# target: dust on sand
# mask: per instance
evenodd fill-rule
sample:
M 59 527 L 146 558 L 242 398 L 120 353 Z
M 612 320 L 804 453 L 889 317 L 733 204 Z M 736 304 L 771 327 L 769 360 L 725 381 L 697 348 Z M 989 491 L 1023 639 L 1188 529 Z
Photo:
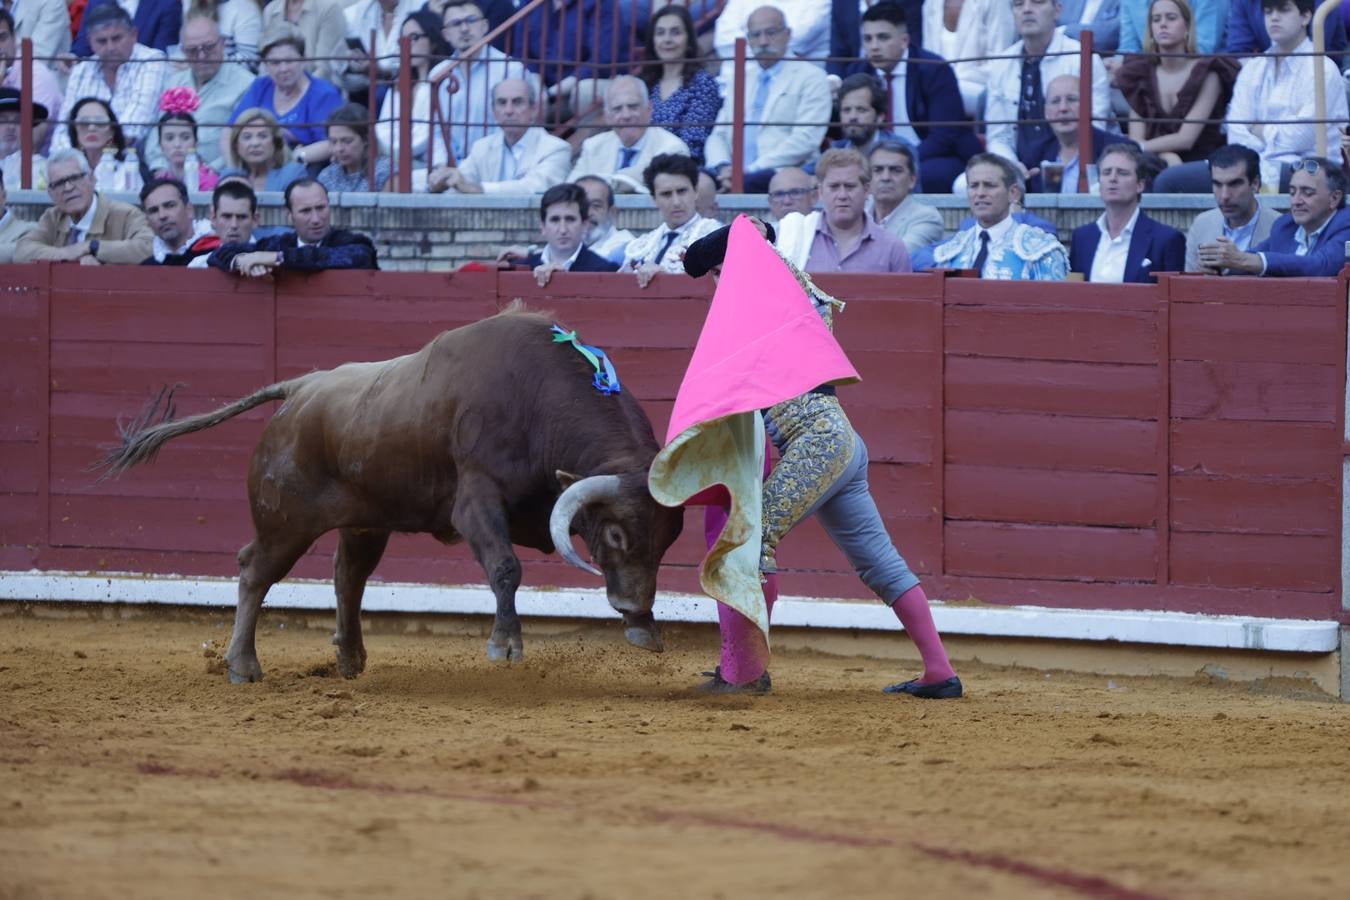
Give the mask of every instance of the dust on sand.
M 352 682 L 335 677 L 326 620 L 265 613 L 258 639 L 265 681 L 232 687 L 218 671 L 228 614 L 88 611 L 53 619 L 49 608 L 0 605 L 0 898 L 360 897 L 736 898 L 759 897 L 1325 897 L 1341 895 L 1350 869 L 1350 707 L 1296 693 L 1297 686 L 1100 677 L 960 665 L 969 695 L 959 702 L 927 702 L 880 694 L 880 686 L 911 674 L 874 659 L 785 652 L 775 660 L 772 696 L 698 697 L 689 688 L 716 659 L 711 629 L 667 629 L 667 654 L 655 656 L 622 644 L 618 624 L 539 637 L 526 622 L 527 661 L 506 668 L 485 661 L 483 636 L 406 634 L 395 618 L 368 619 L 368 671 Z

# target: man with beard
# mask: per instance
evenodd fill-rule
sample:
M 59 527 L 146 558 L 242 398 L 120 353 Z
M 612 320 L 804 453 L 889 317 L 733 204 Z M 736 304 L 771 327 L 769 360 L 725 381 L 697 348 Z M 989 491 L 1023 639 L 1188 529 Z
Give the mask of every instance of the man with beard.
M 192 206 L 185 183 L 175 179 L 157 179 L 144 186 L 140 193 L 142 208 L 155 236 L 152 247 L 152 256 L 145 260 L 146 264 L 185 266 L 198 256 L 209 254 L 220 245 L 219 239 L 213 236 L 211 223 L 205 219 L 194 221 Z
M 613 262 L 622 263 L 626 247 L 635 238 L 631 231 L 617 228 L 615 221 L 616 208 L 613 190 L 604 179 L 593 176 L 579 178 L 576 183 L 586 192 L 588 199 L 588 229 L 584 239 L 585 245 L 594 252 Z
M 892 132 L 881 127 L 886 113 L 887 97 L 884 87 L 875 77 L 866 73 L 856 73 L 844 79 L 839 88 L 839 118 L 842 137 L 831 145 L 835 148 L 852 148 L 866 156 L 870 155 L 871 148 L 882 139 L 899 140 Z

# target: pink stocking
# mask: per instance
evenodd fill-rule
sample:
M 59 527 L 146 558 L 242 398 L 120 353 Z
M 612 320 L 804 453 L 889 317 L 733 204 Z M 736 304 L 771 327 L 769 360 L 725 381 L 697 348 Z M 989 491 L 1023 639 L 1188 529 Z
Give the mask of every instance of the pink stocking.
M 754 680 L 767 670 L 770 656 L 767 641 L 757 625 L 738 611 L 718 601 L 719 628 L 721 636 L 721 655 L 720 666 L 722 679 L 733 684 L 744 684 Z M 705 535 L 708 546 L 712 546 L 727 521 L 728 511 L 727 507 L 709 506 L 705 508 Z M 770 616 L 777 597 L 776 575 L 769 574 L 763 586 L 766 603 Z
M 892 605 L 892 609 L 921 654 L 924 665 L 924 673 L 920 680 L 921 685 L 944 681 L 955 675 L 933 620 L 927 598 L 921 586 L 916 585 L 900 596 Z M 724 655 L 725 659 L 726 633 L 724 629 Z

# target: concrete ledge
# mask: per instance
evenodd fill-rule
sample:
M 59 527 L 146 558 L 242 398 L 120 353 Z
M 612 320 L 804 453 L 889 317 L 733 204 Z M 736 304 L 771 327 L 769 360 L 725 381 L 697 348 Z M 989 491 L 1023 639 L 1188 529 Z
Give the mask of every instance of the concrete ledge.
M 946 635 L 1130 643 L 1312 654 L 1332 653 L 1341 646 L 1341 626 L 1335 621 L 1275 619 L 1149 611 L 1111 611 L 937 604 L 932 609 L 937 626 Z M 0 573 L 0 600 L 20 600 L 166 604 L 232 607 L 236 601 L 236 579 L 31 571 Z M 493 614 L 496 604 L 490 591 L 482 587 L 384 583 L 371 581 L 366 590 L 362 609 L 371 612 Z M 775 609 L 775 626 L 874 631 L 900 631 L 899 622 L 882 604 L 840 600 L 783 597 Z M 599 619 L 616 618 L 601 589 L 520 589 L 517 601 L 519 613 L 531 617 Z M 268 596 L 268 608 L 331 609 L 335 604 L 331 581 L 288 580 L 275 586 Z M 716 604 L 704 596 L 664 593 L 658 596 L 656 611 L 659 620 L 704 623 L 716 622 Z

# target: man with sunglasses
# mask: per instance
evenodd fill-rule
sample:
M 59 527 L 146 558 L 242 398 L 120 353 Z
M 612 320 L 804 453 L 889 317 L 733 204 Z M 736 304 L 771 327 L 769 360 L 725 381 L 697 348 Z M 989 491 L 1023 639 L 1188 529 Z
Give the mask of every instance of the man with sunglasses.
M 144 214 L 134 206 L 102 196 L 96 192 L 88 161 L 83 152 L 68 148 L 53 153 L 47 163 L 47 189 L 54 205 L 42 214 L 35 229 L 20 239 L 15 251 L 15 262 L 48 261 L 78 262 L 83 265 L 118 264 L 138 264 L 152 255 L 154 234 Z
M 1345 208 L 1347 178 L 1340 166 L 1325 158 L 1309 157 L 1297 163 L 1290 179 L 1290 212 L 1275 220 L 1268 237 L 1249 252 L 1243 252 L 1227 237 L 1218 237 L 1215 241 L 1199 245 L 1198 254 L 1200 265 L 1210 270 L 1231 270 L 1235 274 L 1288 277 L 1334 276 L 1341 270 L 1345 259 L 1345 242 L 1350 239 L 1350 211 Z

